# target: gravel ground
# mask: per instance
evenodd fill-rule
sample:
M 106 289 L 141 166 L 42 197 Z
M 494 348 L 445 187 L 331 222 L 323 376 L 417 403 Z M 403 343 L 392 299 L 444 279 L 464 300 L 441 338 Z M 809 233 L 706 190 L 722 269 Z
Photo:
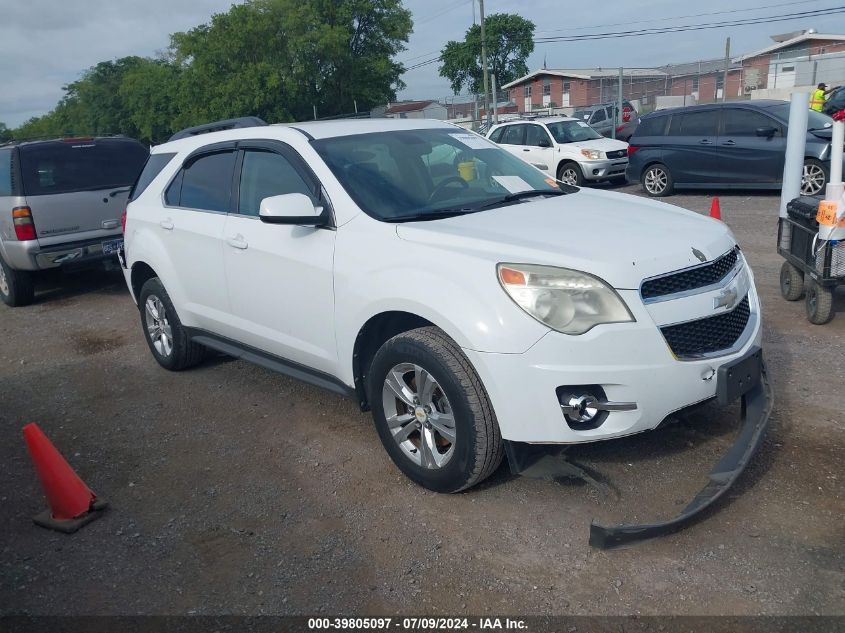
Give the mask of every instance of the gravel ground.
M 642 521 L 673 516 L 705 482 L 708 469 L 733 441 L 738 413 L 710 407 L 660 431 L 571 450 L 571 458 L 611 482 L 610 495 L 579 481 L 556 483 L 510 477 L 505 465 L 484 484 L 458 496 L 435 495 L 408 482 L 388 460 L 370 420 L 352 402 L 239 361 L 218 357 L 194 370 L 173 375 L 157 367 L 144 343 L 136 310 L 118 274 L 86 273 L 47 283 L 31 308 L 0 310 L 0 474 L 0 613 L 54 614 L 568 614 L 845 614 L 845 547 L 843 473 L 845 438 L 842 341 L 845 314 L 823 328 L 807 323 L 802 303 L 785 303 L 778 291 L 779 256 L 775 253 L 777 200 L 773 195 L 722 194 L 722 211 L 755 270 L 764 308 L 766 353 L 776 400 L 770 431 L 759 453 L 727 499 L 703 521 L 675 535 L 608 553 L 587 546 L 588 522 Z M 19 431 L 28 421 L 37 421 L 89 485 L 112 503 L 109 513 L 69 537 L 33 526 L 30 518 L 45 506 Z M 704 213 L 710 197 L 682 195 L 667 200 Z

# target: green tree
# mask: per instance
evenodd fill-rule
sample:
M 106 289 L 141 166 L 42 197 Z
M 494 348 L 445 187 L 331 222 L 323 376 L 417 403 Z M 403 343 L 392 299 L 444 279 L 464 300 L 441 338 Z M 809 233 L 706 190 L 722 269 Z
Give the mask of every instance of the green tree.
M 503 85 L 528 73 L 526 60 L 534 48 L 533 38 L 535 27 L 534 23 L 515 14 L 500 13 L 488 15 L 485 19 L 485 33 L 489 72 L 495 74 L 497 85 Z M 463 41 L 449 41 L 441 51 L 440 75 L 450 81 L 453 90 L 456 95 L 466 86 L 473 94 L 483 91 L 481 32 L 479 25 L 474 25 L 467 30 Z
M 7 127 L 5 123 L 0 122 L 0 143 L 8 141 L 12 139 L 12 131 Z

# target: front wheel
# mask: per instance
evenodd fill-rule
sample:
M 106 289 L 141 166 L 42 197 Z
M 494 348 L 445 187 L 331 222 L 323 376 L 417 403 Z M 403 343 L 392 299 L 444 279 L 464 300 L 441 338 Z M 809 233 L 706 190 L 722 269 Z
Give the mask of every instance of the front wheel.
M 377 430 L 384 446 L 393 461 L 405 475 L 423 487 L 439 492 L 457 492 L 470 487 L 486 478 L 496 470 L 503 458 L 503 443 L 492 406 L 480 379 L 459 346 L 436 327 L 425 327 L 402 333 L 388 340 L 375 355 L 369 375 L 368 391 Z
M 673 192 L 674 183 L 669 169 L 663 164 L 658 163 L 649 166 L 643 173 L 641 179 L 643 189 L 648 195 L 656 197 L 661 197 L 669 195 Z
M 557 179 L 566 184 L 573 186 L 581 186 L 584 180 L 583 173 L 579 165 L 574 162 L 565 162 L 559 166 L 557 174 Z
M 828 173 L 827 169 L 823 163 L 815 159 L 807 158 L 804 162 L 802 176 L 801 190 L 800 191 L 802 195 L 812 196 L 823 192 L 826 186 L 828 179 Z

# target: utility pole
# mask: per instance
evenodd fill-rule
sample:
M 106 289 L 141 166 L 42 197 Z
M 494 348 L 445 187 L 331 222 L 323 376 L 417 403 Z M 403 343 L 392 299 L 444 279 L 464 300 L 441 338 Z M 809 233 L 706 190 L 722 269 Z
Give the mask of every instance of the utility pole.
M 614 119 L 613 133 L 612 138 L 616 138 L 617 133 L 615 129 L 622 124 L 623 120 L 623 79 L 624 75 L 622 66 L 619 70 L 618 91 L 618 95 L 615 120 Z
M 730 37 L 727 37 L 726 41 L 725 54 L 725 65 L 723 83 L 723 89 L 722 102 L 726 101 L 727 94 L 728 88 L 728 79 L 730 60 Z
M 484 91 L 485 117 L 488 129 L 491 124 L 491 116 L 489 100 L 489 90 L 488 69 L 486 45 L 484 9 L 484 0 L 479 0 L 479 12 L 481 36 L 482 56 L 483 87 Z
M 492 110 L 493 123 L 498 124 L 497 101 L 498 103 L 497 94 L 496 79 L 495 74 L 491 74 L 492 100 Z

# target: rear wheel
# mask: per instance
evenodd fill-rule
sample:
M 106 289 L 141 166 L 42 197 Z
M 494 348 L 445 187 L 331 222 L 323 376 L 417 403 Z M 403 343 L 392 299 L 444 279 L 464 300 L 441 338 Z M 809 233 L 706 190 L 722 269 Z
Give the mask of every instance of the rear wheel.
M 563 163 L 558 167 L 557 178 L 558 180 L 566 184 L 574 186 L 581 186 L 584 179 L 582 170 L 578 164 L 572 161 Z
M 11 307 L 19 307 L 28 305 L 32 303 L 34 299 L 34 285 L 32 274 L 26 271 L 12 270 L 4 260 L 0 256 L 0 298 L 7 305 Z
M 646 168 L 642 175 L 641 180 L 643 189 L 648 195 L 656 197 L 661 197 L 669 195 L 673 192 L 673 180 L 671 174 L 666 166 L 660 163 L 656 163 Z
M 834 317 L 833 302 L 833 289 L 821 286 L 814 281 L 809 281 L 806 286 L 806 308 L 808 320 L 813 324 L 822 325 L 831 321 Z
M 810 158 L 804 160 L 801 188 L 801 194 L 811 196 L 823 192 L 826 186 L 828 179 L 828 171 L 824 164 L 820 161 Z
M 153 355 L 159 364 L 166 369 L 176 371 L 189 368 L 199 363 L 205 358 L 206 348 L 197 343 L 192 342 L 180 320 L 170 299 L 159 279 L 155 277 L 145 282 L 139 296 L 139 307 L 144 336 Z
M 438 492 L 456 492 L 470 487 L 488 477 L 500 465 L 503 455 L 503 445 L 493 408 L 479 377 L 458 345 L 436 327 L 425 327 L 402 333 L 388 340 L 375 355 L 369 375 L 368 389 L 377 431 L 384 446 L 393 461 L 405 475 L 422 486 Z
M 798 301 L 804 294 L 804 276 L 802 272 L 789 262 L 783 262 L 780 273 L 780 288 L 783 298 L 789 301 Z

